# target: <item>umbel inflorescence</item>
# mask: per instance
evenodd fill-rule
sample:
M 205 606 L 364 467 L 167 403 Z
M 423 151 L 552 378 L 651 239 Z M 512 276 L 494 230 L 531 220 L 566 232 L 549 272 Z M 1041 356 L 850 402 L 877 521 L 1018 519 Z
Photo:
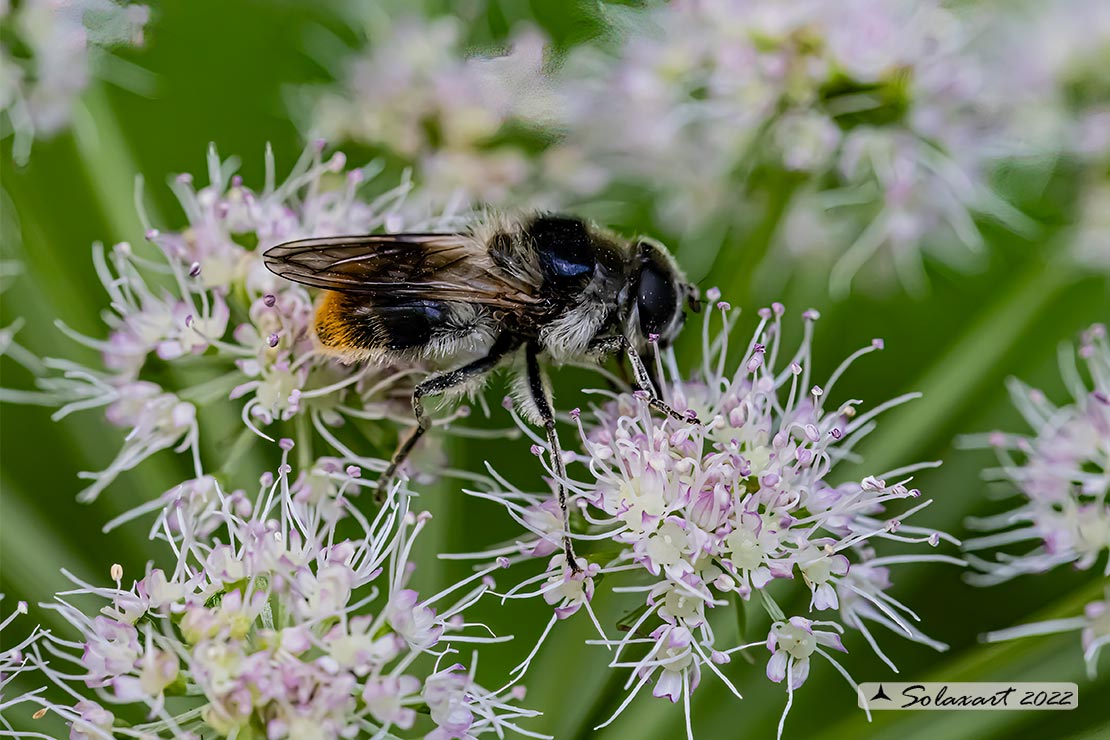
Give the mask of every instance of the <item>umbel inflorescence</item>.
M 1064 380 L 1073 397 L 1070 403 L 1058 406 L 1043 392 L 1012 379 L 1010 386 L 1012 400 L 1033 432 L 1029 435 L 997 431 L 969 441 L 973 444 L 985 444 L 996 449 L 1000 464 L 988 477 L 1005 482 L 1018 505 L 993 517 L 974 519 L 969 525 L 987 533 L 965 542 L 969 562 L 979 571 L 968 578 L 979 585 L 993 585 L 1014 578 L 1042 574 L 1065 565 L 1084 570 L 1092 568 L 1110 551 L 1110 348 L 1105 325 L 1097 324 L 1082 333 L 1077 354 L 1082 363 L 1077 364 L 1071 347 L 1060 352 Z M 1083 615 L 1003 629 L 986 635 L 990 642 L 1025 636 L 1067 631 L 1081 631 L 1084 660 L 1090 677 L 1096 676 L 1099 653 L 1110 641 L 1110 594 L 1087 605 Z M 1110 561 L 1103 567 L 1103 576 L 1110 578 Z M 978 553 L 996 549 L 992 559 Z M 1079 370 L 1084 366 L 1087 378 Z
M 68 721 L 72 739 L 265 737 L 269 740 L 383 737 L 417 726 L 429 738 L 444 740 L 517 730 L 517 720 L 538 714 L 510 704 L 523 690 L 488 691 L 475 682 L 476 656 L 461 650 L 475 643 L 502 641 L 480 624 L 467 623 L 463 612 L 493 586 L 488 569 L 434 594 L 422 596 L 408 585 L 414 570 L 409 558 L 416 538 L 430 514 L 412 511 L 407 495 L 393 495 L 369 517 L 361 512 L 356 497 L 368 485 L 356 467 L 325 466 L 319 473 L 330 486 L 308 486 L 306 476 L 295 478 L 285 456 L 277 474 L 262 475 L 257 497 L 217 490 L 202 508 L 169 503 L 159 518 L 162 551 L 144 575 L 125 589 L 122 568 L 112 567 L 113 586 L 96 586 L 69 575 L 75 586 L 44 607 L 58 612 L 74 633 L 47 632 L 29 648 L 33 666 L 77 701 L 60 704 L 35 695 L 29 699 Z M 280 440 L 287 457 L 293 440 Z
M 187 226 L 174 232 L 154 228 L 142 213 L 148 245 L 93 246 L 93 265 L 110 301 L 103 315 L 106 337 L 84 337 L 59 323 L 59 328 L 79 343 L 99 351 L 102 363 L 91 368 L 63 358 L 25 364 L 34 373 L 38 392 L 3 390 L 5 400 L 60 406 L 56 420 L 78 411 L 103 407 L 107 422 L 126 431 L 118 456 L 102 471 L 83 474 L 90 482 L 79 498 L 93 500 L 122 473 L 169 448 L 192 455 L 196 486 L 207 487 L 205 475 L 229 471 L 229 465 L 260 443 L 284 435 L 306 444 L 318 433 L 339 454 L 371 470 L 385 467 L 364 449 L 354 452 L 341 440 L 348 429 L 386 418 L 409 419 L 409 389 L 419 368 L 343 364 L 321 352 L 313 337 L 313 297 L 304 288 L 274 276 L 262 264 L 261 251 L 294 238 L 381 231 L 451 229 L 458 221 L 450 213 L 425 218 L 405 206 L 412 185 L 407 180 L 368 199 L 362 189 L 379 171 L 372 165 L 349 169 L 341 152 L 324 159 L 322 142 L 308 149 L 283 181 L 278 181 L 272 152 L 267 151 L 265 180 L 260 189 L 249 188 L 235 172 L 237 160 L 221 161 L 213 147 L 208 153 L 208 184 L 196 189 L 191 175 L 178 175 L 171 184 L 187 219 Z M 207 462 L 202 461 L 201 416 L 213 416 L 228 408 L 236 410 L 243 425 L 231 447 L 214 449 Z M 170 384 L 163 380 L 165 367 L 175 368 Z M 7 352 L 17 362 L 29 353 Z
M 876 428 L 876 417 L 886 409 L 916 397 L 914 393 L 863 411 L 858 400 L 832 401 L 840 378 L 857 358 L 883 348 L 879 340 L 855 352 L 820 385 L 810 376 L 816 311 L 805 311 L 799 349 L 789 355 L 783 335 L 783 305 L 761 310 L 751 339 L 733 355 L 728 344 L 739 314 L 720 301 L 716 312 L 726 317 L 724 330 L 714 334 L 706 317 L 702 363 L 692 376 L 681 373 L 673 352 L 662 352 L 658 369 L 669 404 L 696 413 L 702 425 L 655 417 L 637 393 L 605 393 L 607 400 L 587 413 L 570 412 L 581 436 L 582 454 L 574 455 L 564 483 L 573 494 L 582 570 L 576 574 L 557 552 L 559 520 L 547 494 L 525 493 L 501 478 L 501 491 L 473 494 L 500 502 L 528 533 L 490 554 L 517 560 L 550 558 L 544 572 L 505 592 L 504 598 L 542 597 L 555 608 L 541 643 L 560 620 L 582 610 L 593 619 L 613 668 L 628 671 L 627 698 L 603 725 L 614 721 L 642 689 L 684 705 L 690 732 L 690 698 L 708 671 L 739 695 L 725 669 L 739 651 L 765 651 L 767 678 L 786 684 L 788 713 L 794 692 L 805 682 L 814 659 L 825 660 L 853 683 L 833 654 L 845 650 L 841 636 L 850 627 L 893 669 L 879 644 L 876 627 L 941 650 L 947 647 L 919 631 L 913 611 L 890 595 L 892 568 L 910 562 L 963 562 L 930 550 L 951 536 L 906 521 L 930 504 L 911 484 L 913 472 L 938 463 L 923 463 L 835 483 L 837 464 L 852 456 L 853 447 Z M 764 610 L 771 621 L 757 641 L 737 645 L 716 615 L 735 608 Z M 601 578 L 610 591 L 627 595 L 631 610 L 618 636 L 598 620 L 590 606 Z M 885 556 L 880 550 L 889 541 L 922 545 L 926 552 Z M 522 676 L 536 651 L 516 669 Z M 546 455 L 538 440 L 535 454 Z M 557 469 L 544 460 L 550 476 Z
M 94 247 L 91 264 L 107 298 L 103 331 L 91 337 L 59 328 L 100 360 L 37 359 L 16 343 L 18 321 L 0 331 L 0 351 L 34 375 L 35 391 L 0 390 L 0 398 L 58 407 L 56 417 L 97 409 L 121 441 L 118 456 L 85 477 L 81 500 L 93 500 L 154 456 L 184 455 L 188 478 L 150 495 L 104 526 L 148 523 L 153 559 L 138 575 L 104 563 L 111 582 L 78 577 L 45 608 L 59 629 L 20 631 L 36 607 L 3 608 L 0 660 L 0 735 L 16 711 L 66 722 L 72 738 L 280 738 L 529 736 L 533 710 L 517 707 L 535 657 L 557 639 L 561 619 L 590 619 L 625 690 L 601 725 L 616 724 L 644 692 L 682 705 L 690 736 L 701 682 L 716 680 L 735 693 L 747 657 L 786 692 L 780 736 L 797 691 L 814 669 L 847 675 L 837 653 L 865 645 L 889 666 L 888 632 L 938 650 L 910 607 L 891 595 L 898 565 L 924 562 L 963 565 L 938 547 L 956 540 L 916 522 L 925 505 L 913 477 L 934 462 L 870 471 L 858 444 L 903 396 L 871 408 L 843 395 L 843 374 L 879 340 L 855 352 L 827 378 L 813 376 L 815 311 L 794 324 L 777 303 L 760 312 L 737 345 L 738 314 L 712 292 L 699 362 L 660 350 L 654 370 L 669 404 L 704 424 L 659 417 L 617 377 L 596 405 L 561 419 L 580 439 L 563 472 L 537 431 L 521 422 L 541 469 L 571 492 L 577 569 L 559 555 L 564 519 L 550 491 L 514 483 L 497 471 L 451 471 L 432 437 L 437 471 L 478 480 L 473 495 L 499 503 L 522 529 L 461 582 L 417 589 L 412 562 L 430 515 L 415 506 L 431 465 L 415 459 L 398 488 L 369 496 L 398 426 L 411 423 L 411 390 L 427 366 L 344 364 L 321 352 L 312 331 L 315 294 L 266 272 L 259 254 L 285 240 L 345 234 L 459 230 L 468 203 L 580 209 L 684 238 L 708 264 L 726 234 L 764 233 L 777 259 L 827 268 L 834 292 L 893 274 L 911 289 L 923 286 L 923 256 L 959 266 L 982 247 L 984 220 L 1027 235 L 1036 228 L 1000 194 L 1012 185 L 1009 168 L 1043 175 L 1076 166 L 1078 235 L 1058 253 L 1104 270 L 1108 260 L 1105 220 L 1110 141 L 1104 75 L 1110 5 L 1089 0 L 1057 0 L 1003 14 L 962 3 L 857 0 L 678 0 L 605 8 L 600 37 L 552 45 L 537 28 L 513 26 L 504 57 L 474 52 L 464 22 L 380 13 L 369 50 L 348 60 L 339 86 L 315 98 L 310 127 L 330 138 L 351 138 L 412 166 L 422 185 L 385 180 L 377 163 L 356 168 L 315 142 L 283 179 L 269 152 L 263 182 L 247 183 L 212 149 L 205 185 L 184 174 L 170 182 L 185 216 L 179 229 L 152 223 L 130 243 Z M 1059 406 L 1015 381 L 1013 398 L 1033 431 L 983 437 L 1000 455 L 994 475 L 1015 493 L 1014 509 L 973 523 L 985 533 L 964 546 L 984 585 L 1069 567 L 1098 572 L 1110 546 L 1110 355 L 1104 326 L 1092 326 L 1062 364 L 1073 400 Z M 33 140 L 81 119 L 81 93 L 106 67 L 108 47 L 142 44 L 149 11 L 123 0 L 0 0 L 0 129 L 21 164 Z M 540 596 L 552 608 L 542 637 L 508 678 L 478 674 L 476 647 L 503 640 L 465 616 L 494 593 L 505 601 Z M 1110 595 L 1060 619 L 998 630 L 988 640 L 1078 630 L 1090 674 L 1110 636 Z M 498 589 L 492 574 L 511 565 L 535 569 L 516 586 Z M 599 595 L 628 603 L 619 622 L 597 609 Z
M 71 337 L 100 351 L 102 365 L 88 368 L 63 359 L 28 364 L 40 388 L 7 398 L 62 406 L 57 415 L 103 406 L 107 421 L 127 431 L 120 454 L 81 495 L 89 500 L 152 455 L 172 448 L 191 457 L 194 476 L 107 524 L 152 516 L 151 536 L 168 548 L 169 565 L 157 564 L 129 589 L 84 583 L 52 604 L 78 635 L 46 634 L 30 647 L 34 666 L 53 684 L 74 688 L 74 704 L 40 701 L 71 724 L 75 737 L 108 737 L 114 731 L 229 737 L 250 727 L 276 738 L 395 732 L 432 722 L 434 739 L 519 729 L 515 721 L 531 713 L 510 706 L 539 644 L 498 691 L 481 689 L 469 669 L 455 666 L 451 645 L 487 639 L 464 632 L 460 610 L 494 587 L 487 576 L 517 559 L 551 558 L 544 572 L 502 593 L 507 598 L 541 595 L 554 609 L 545 634 L 578 611 L 593 619 L 615 669 L 629 669 L 627 700 L 613 711 L 612 722 L 643 689 L 686 705 L 708 671 L 735 691 L 729 664 L 739 651 L 767 650 L 766 676 L 786 686 L 786 712 L 817 658 L 849 677 L 835 657 L 846 629 L 856 630 L 885 662 L 876 627 L 943 650 L 915 626 L 916 614 L 888 594 L 892 567 L 909 562 L 962 562 L 943 553 L 881 554 L 884 540 L 934 547 L 947 535 L 905 523 L 927 505 L 910 481 L 925 463 L 836 483 L 836 468 L 873 429 L 881 411 L 914 398 L 912 393 L 865 411 L 855 399 L 834 402 L 840 378 L 858 357 L 883 348 L 878 340 L 856 352 L 820 384 L 811 375 L 815 311 L 804 312 L 799 348 L 788 353 L 780 304 L 760 311 L 751 340 L 729 353 L 738 314 L 711 291 L 700 364 L 687 375 L 670 351 L 659 353 L 656 370 L 669 403 L 703 423 L 656 418 L 639 393 L 615 392 L 588 413 L 571 413 L 583 448 L 564 483 L 573 496 L 581 572 L 574 572 L 556 552 L 563 524 L 551 494 L 523 493 L 495 474 L 479 495 L 501 502 L 528 530 L 519 541 L 491 553 L 497 561 L 470 578 L 424 600 L 406 586 L 412 537 L 425 519 L 408 511 L 408 486 L 392 492 L 384 508 L 351 499 L 384 464 L 365 452 L 372 422 L 408 418 L 408 394 L 424 368 L 342 364 L 320 352 L 311 334 L 313 295 L 264 271 L 259 251 L 292 238 L 381 231 L 460 228 L 452 213 L 422 218 L 407 201 L 408 183 L 367 200 L 362 194 L 368 168 L 345 171 L 345 159 L 313 146 L 280 184 L 268 156 L 266 181 L 258 191 L 249 188 L 212 152 L 208 185 L 197 190 L 187 175 L 172 182 L 189 222 L 181 231 L 148 230 L 148 245 L 94 249 L 94 264 L 110 298 L 105 338 Z M 717 613 L 758 605 L 770 618 L 755 642 L 736 642 L 714 625 Z M 606 589 L 635 596 L 623 637 L 599 620 L 589 604 L 603 576 Z M 245 451 L 281 449 L 283 466 L 249 498 L 240 460 Z M 238 411 L 238 427 L 232 447 L 205 445 L 204 431 L 230 403 Z M 553 476 L 542 440 L 534 436 L 536 453 Z M 295 449 L 298 477 L 285 459 Z

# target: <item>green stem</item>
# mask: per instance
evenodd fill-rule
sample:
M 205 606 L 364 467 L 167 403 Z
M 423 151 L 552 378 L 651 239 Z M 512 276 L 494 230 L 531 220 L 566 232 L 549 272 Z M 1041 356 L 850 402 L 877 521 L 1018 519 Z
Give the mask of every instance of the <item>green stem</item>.
M 439 554 L 450 552 L 452 548 L 452 536 L 457 518 L 455 514 L 459 505 L 458 499 L 463 496 L 457 481 L 450 481 L 443 477 L 438 477 L 430 486 L 424 487 L 421 496 L 424 505 L 433 511 L 433 519 L 421 537 L 425 539 L 414 556 L 418 563 L 417 572 L 423 571 L 422 583 L 432 583 L 437 590 L 448 585 L 447 573 L 452 564 L 439 559 Z M 451 460 L 455 459 L 454 451 L 458 445 L 447 435 L 443 442 L 446 459 Z
M 1095 727 L 1084 730 L 1070 736 L 1069 740 L 1104 740 L 1110 737 L 1110 720 Z
M 600 734 L 594 728 L 609 719 L 626 694 L 624 684 L 629 677 L 628 669 L 617 669 L 606 666 L 612 654 L 602 652 L 589 657 L 595 664 L 604 659 L 603 667 L 598 666 L 603 674 L 599 682 L 595 677 L 588 682 L 580 674 L 582 667 L 574 661 L 563 660 L 560 665 L 565 674 L 565 686 L 578 684 L 589 688 L 581 695 L 595 698 L 576 711 L 574 721 L 561 723 L 561 731 L 555 736 L 584 740 L 595 738 Z M 586 619 L 578 619 L 578 626 L 593 630 Z M 599 613 L 598 616 L 604 626 L 608 614 Z M 630 719 L 626 713 L 617 722 Z M 562 638 L 568 640 L 575 639 L 568 635 Z M 605 729 L 612 732 L 613 725 Z M 628 726 L 626 721 L 621 728 Z
M 234 473 L 242 468 L 242 461 L 250 456 L 254 460 L 252 452 L 256 443 L 260 438 L 249 428 L 244 427 L 239 432 L 230 446 L 223 465 L 223 471 L 230 477 Z M 250 472 L 257 473 L 257 468 Z
M 314 460 L 313 453 L 313 431 L 310 425 L 307 411 L 303 411 L 295 416 L 295 426 L 297 458 L 299 472 L 308 472 L 311 468 Z

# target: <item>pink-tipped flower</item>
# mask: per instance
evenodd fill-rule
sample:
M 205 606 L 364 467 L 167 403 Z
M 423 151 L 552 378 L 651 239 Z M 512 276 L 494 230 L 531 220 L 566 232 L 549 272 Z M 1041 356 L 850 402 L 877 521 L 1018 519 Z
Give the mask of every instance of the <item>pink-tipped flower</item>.
M 777 684 L 787 679 L 789 688 L 796 689 L 803 685 L 810 672 L 810 657 L 820 650 L 820 646 L 831 647 L 841 652 L 846 652 L 837 631 L 814 629 L 814 624 L 824 624 L 799 617 L 792 617 L 785 622 L 780 621 L 773 624 L 767 639 L 767 648 L 771 653 L 766 670 L 767 677 Z M 827 623 L 839 630 L 837 623 Z
M 1089 379 L 1084 379 L 1070 353 L 1061 353 L 1063 376 L 1074 400 L 1058 407 L 1044 393 L 1014 380 L 1009 383 L 1012 399 L 1032 430 L 1032 434 L 993 433 L 968 440 L 971 445 L 991 445 L 999 456 L 1000 467 L 989 474 L 1009 482 L 1020 504 L 1006 513 L 970 522 L 975 528 L 992 532 L 964 543 L 967 551 L 976 552 L 1014 543 L 1031 542 L 1037 546 L 1018 556 L 1007 554 L 990 561 L 976 556 L 970 559 L 982 573 L 973 579 L 984 586 L 1025 574 L 1045 572 L 1065 563 L 1081 569 L 1091 568 L 1110 548 L 1110 353 L 1105 326 L 1097 324 L 1082 334 L 1078 355 Z M 1110 576 L 1110 563 L 1103 572 Z
M 240 435 L 224 421 L 218 439 L 241 441 L 223 449 L 239 457 L 260 440 L 275 441 L 270 429 L 288 421 L 305 443 L 314 430 L 338 453 L 371 470 L 383 470 L 385 462 L 355 455 L 341 427 L 370 420 L 412 419 L 407 396 L 421 368 L 344 364 L 321 350 L 315 339 L 313 297 L 304 287 L 277 277 L 263 266 L 262 251 L 291 239 L 402 229 L 429 230 L 452 228 L 452 217 L 419 218 L 405 203 L 412 184 L 407 182 L 370 200 L 360 194 L 366 169 L 347 170 L 343 155 L 324 157 L 320 147 L 311 147 L 280 182 L 272 154 L 267 151 L 265 180 L 253 190 L 234 174 L 235 160 L 221 160 L 213 147 L 208 154 L 208 184 L 198 188 L 191 176 L 179 176 L 172 185 L 187 222 L 177 231 L 148 228 L 149 245 L 93 246 L 93 265 L 111 304 L 104 316 L 106 339 L 85 337 L 59 324 L 66 336 L 101 353 L 101 362 L 89 368 L 65 359 L 37 361 L 7 340 L 0 348 L 34 372 L 37 391 L 0 390 L 3 400 L 59 406 L 55 419 L 79 410 L 104 407 L 107 419 L 126 434 L 121 451 L 103 472 L 86 474 L 93 482 L 80 495 L 85 501 L 96 497 L 120 475 L 165 448 L 191 453 L 194 479 L 221 472 L 235 461 L 217 456 L 202 467 L 199 436 L 203 417 L 229 407 L 238 411 L 243 427 L 253 435 Z M 163 365 L 178 369 L 166 380 Z
M 1073 397 L 1071 402 L 1057 407 L 1044 393 L 1014 380 L 1010 385 L 1012 399 L 1032 430 L 1032 434 L 993 433 L 969 439 L 971 446 L 993 446 L 999 458 L 1000 468 L 988 472 L 989 478 L 1007 481 L 1019 503 L 1016 507 L 1002 514 L 970 521 L 971 527 L 988 532 L 963 544 L 971 554 L 1020 543 L 1033 543 L 1033 547 L 1020 553 L 1004 552 L 990 559 L 973 554 L 967 558 L 979 571 L 968 579 L 980 585 L 997 584 L 1019 576 L 1044 573 L 1066 564 L 1079 569 L 1090 569 L 1110 552 L 1110 349 L 1105 325 L 1096 324 L 1081 334 L 1077 365 L 1070 350 L 1061 351 L 1061 367 L 1065 382 Z M 1099 648 L 1108 641 L 1105 614 L 1095 602 L 1084 617 L 1031 624 L 989 633 L 986 638 L 992 641 L 1073 629 L 1084 629 L 1084 658 L 1089 672 L 1094 676 Z M 1110 563 L 1105 564 L 1102 575 L 1110 577 Z
M 710 615 L 714 609 L 763 606 L 776 624 L 767 643 L 772 655 L 767 675 L 778 682 L 790 673 L 789 694 L 805 680 L 811 654 L 826 647 L 843 650 L 839 636 L 846 626 L 857 629 L 885 662 L 869 625 L 879 625 L 903 637 L 941 650 L 945 647 L 910 626 L 918 617 L 889 594 L 891 566 L 911 562 L 964 562 L 948 555 L 916 552 L 882 557 L 876 551 L 885 541 L 921 545 L 929 550 L 947 535 L 910 525 L 907 520 L 929 504 L 909 485 L 912 471 L 936 466 L 929 462 L 835 484 L 829 480 L 860 438 L 873 430 L 880 412 L 917 396 L 912 393 L 863 412 L 854 400 L 834 402 L 838 380 L 859 357 L 883 348 L 878 340 L 850 355 L 829 377 L 816 385 L 810 373 L 815 311 L 805 312 L 801 344 L 792 354 L 784 348 L 781 304 L 759 311 L 759 321 L 740 357 L 732 362 L 728 344 L 736 314 L 723 302 L 717 311 L 726 317 L 726 328 L 714 337 L 707 314 L 703 362 L 691 376 L 681 374 L 674 352 L 663 352 L 658 368 L 664 399 L 680 412 L 692 410 L 703 423 L 677 422 L 652 411 L 639 392 L 605 393 L 610 400 L 588 413 L 572 415 L 583 444 L 563 483 L 570 492 L 581 572 L 573 573 L 560 554 L 549 559 L 546 570 L 504 593 L 506 599 L 540 595 L 555 608 L 541 643 L 561 619 L 582 611 L 595 622 L 602 644 L 612 648 L 611 667 L 630 670 L 630 698 L 651 683 L 653 695 L 689 706 L 689 698 L 708 670 L 739 695 L 719 667 L 735 652 L 765 643 L 723 644 Z M 559 525 L 532 515 L 550 496 L 524 493 L 500 478 L 501 491 L 474 494 L 500 502 L 530 534 L 492 553 L 523 560 L 559 542 Z M 634 597 L 624 635 L 610 638 L 589 605 L 598 587 Z M 787 621 L 770 593 L 791 588 L 807 597 L 813 618 L 799 616 Z M 522 675 L 540 645 L 516 670 Z
M 111 569 L 116 586 L 97 587 L 68 574 L 75 586 L 46 606 L 68 622 L 76 636 L 50 632 L 29 647 L 29 661 L 43 676 L 80 699 L 72 706 L 34 699 L 71 724 L 73 738 L 103 738 L 111 736 L 154 738 L 238 736 L 261 724 L 270 740 L 312 737 L 329 740 L 411 728 L 422 705 L 428 705 L 437 736 L 457 738 L 516 730 L 516 720 L 537 714 L 511 705 L 511 693 L 489 692 L 476 683 L 472 671 L 433 667 L 458 651 L 453 643 L 488 643 L 509 639 L 471 633 L 462 613 L 493 586 L 489 568 L 428 597 L 410 588 L 412 543 L 429 517 L 409 511 L 407 498 L 389 497 L 371 521 L 348 500 L 370 484 L 331 466 L 338 487 L 330 495 L 305 497 L 302 481 L 292 481 L 286 458 L 276 474 L 264 476 L 257 497 L 247 506 L 215 485 L 212 494 L 181 507 L 166 501 L 155 539 L 167 545 L 159 564 L 126 589 L 120 566 Z M 138 730 L 116 721 L 116 714 L 133 715 L 136 707 L 147 719 Z

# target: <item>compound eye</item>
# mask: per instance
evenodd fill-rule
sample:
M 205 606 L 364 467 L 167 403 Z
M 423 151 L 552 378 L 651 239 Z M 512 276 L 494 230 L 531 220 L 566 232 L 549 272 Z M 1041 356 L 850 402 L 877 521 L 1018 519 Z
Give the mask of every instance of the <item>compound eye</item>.
M 640 329 L 644 337 L 662 334 L 672 321 L 677 310 L 678 298 L 677 290 L 672 275 L 653 262 L 648 261 L 643 264 L 640 275 L 637 298 L 637 304 Z

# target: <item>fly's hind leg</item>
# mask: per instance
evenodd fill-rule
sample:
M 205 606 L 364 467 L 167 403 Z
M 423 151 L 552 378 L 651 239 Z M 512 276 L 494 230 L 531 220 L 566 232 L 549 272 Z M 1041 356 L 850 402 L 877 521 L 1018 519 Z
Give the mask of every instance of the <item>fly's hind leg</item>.
M 379 479 L 376 496 L 379 503 L 384 499 L 400 467 L 410 454 L 419 440 L 431 428 L 431 419 L 426 414 L 423 401 L 424 397 L 443 394 L 493 370 L 505 356 L 520 346 L 520 341 L 504 333 L 494 343 L 487 355 L 459 368 L 426 378 L 413 389 L 412 404 L 417 424 L 399 445 L 388 466 Z
M 565 484 L 566 474 L 553 411 L 544 385 L 542 371 L 538 360 L 539 348 L 533 343 L 529 343 L 526 352 L 526 366 L 529 391 L 545 430 L 550 450 L 550 455 L 556 480 L 558 498 L 563 522 L 563 533 L 562 544 L 566 562 L 572 573 L 580 573 L 581 569 L 578 564 L 570 536 L 570 521 Z

